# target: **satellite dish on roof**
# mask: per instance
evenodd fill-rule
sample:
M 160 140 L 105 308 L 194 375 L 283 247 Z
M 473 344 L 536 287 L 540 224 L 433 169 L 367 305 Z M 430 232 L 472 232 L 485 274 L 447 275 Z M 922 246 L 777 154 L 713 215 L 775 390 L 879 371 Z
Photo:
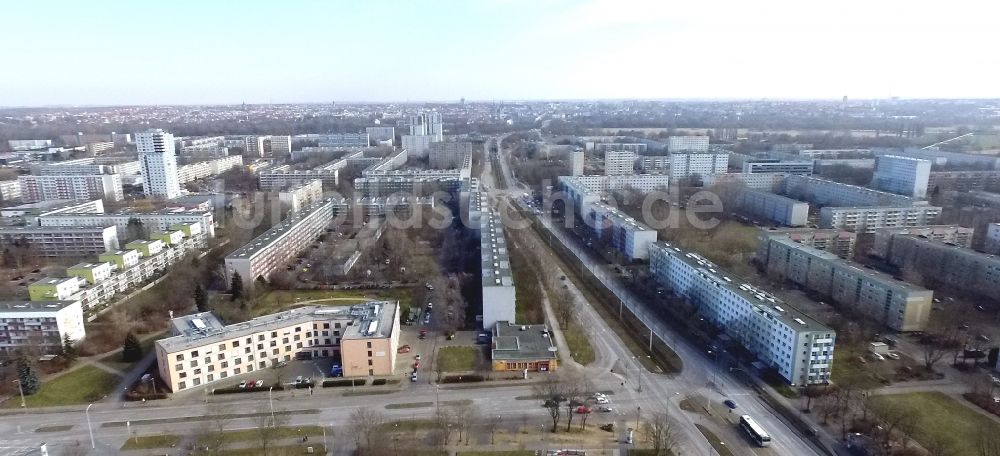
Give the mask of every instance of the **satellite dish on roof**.
M 548 349 L 549 352 L 553 352 L 553 353 L 557 352 L 558 348 L 555 346 L 550 346 Z

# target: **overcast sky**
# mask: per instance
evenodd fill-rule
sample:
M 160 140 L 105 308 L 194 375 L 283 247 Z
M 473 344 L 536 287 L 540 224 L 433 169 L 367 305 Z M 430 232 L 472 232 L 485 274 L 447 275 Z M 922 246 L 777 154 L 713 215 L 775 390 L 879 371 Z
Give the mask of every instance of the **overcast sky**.
M 640 98 L 863 98 L 1000 97 L 999 2 L 980 0 L 843 0 L 824 2 L 793 0 L 656 0 L 272 1 L 66 1 L 24 0 L 4 3 L 0 24 L 0 106 L 66 104 L 164 104 L 382 101 Z

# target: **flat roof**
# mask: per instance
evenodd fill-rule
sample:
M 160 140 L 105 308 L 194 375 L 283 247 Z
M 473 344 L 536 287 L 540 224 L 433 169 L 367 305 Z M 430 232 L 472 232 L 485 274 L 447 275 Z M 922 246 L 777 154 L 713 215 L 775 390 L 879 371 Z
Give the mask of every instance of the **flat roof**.
M 28 312 L 49 311 L 56 312 L 71 305 L 79 303 L 79 301 L 65 300 L 67 301 L 0 301 L 0 313 L 13 312 Z
M 841 269 L 845 269 L 859 275 L 862 275 L 869 279 L 880 283 L 885 286 L 896 289 L 911 292 L 926 292 L 931 293 L 931 290 L 916 285 L 894 277 L 888 274 L 872 269 L 868 269 L 858 263 L 843 259 L 829 252 L 817 249 L 797 242 L 791 239 L 785 238 L 776 238 L 771 241 L 779 243 L 814 257 L 820 258 Z
M 488 209 L 481 214 L 480 221 L 480 237 L 482 286 L 513 286 L 513 279 L 504 231 L 500 217 Z
M 10 226 L 0 226 L 0 234 L 5 233 L 33 232 L 46 233 L 46 232 L 53 233 L 73 231 L 96 232 L 102 232 L 107 229 L 116 227 L 112 224 L 99 226 Z
M 545 325 L 519 325 L 506 321 L 498 321 L 494 328 L 493 335 L 492 360 L 553 360 L 558 357 L 550 333 Z
M 716 265 L 697 253 L 685 251 L 666 242 L 658 242 L 653 245 L 672 251 L 675 257 L 687 263 L 695 269 L 709 277 L 720 286 L 728 289 L 743 298 L 754 306 L 756 311 L 767 314 L 782 321 L 790 327 L 807 331 L 832 331 L 832 329 L 760 288 L 749 283 L 737 276 L 728 275 Z
M 287 219 L 276 225 L 227 256 L 226 259 L 239 259 L 252 257 L 255 253 L 268 247 L 274 242 L 282 237 L 307 218 L 327 206 L 330 206 L 331 210 L 334 202 L 332 199 L 326 199 L 300 211 L 295 213 Z
M 240 323 L 225 325 L 213 314 L 207 312 L 179 317 L 171 320 L 171 326 L 177 335 L 158 340 L 156 344 L 168 353 L 172 353 L 196 348 L 226 340 L 274 330 L 294 325 L 315 321 L 348 321 L 343 330 L 342 339 L 389 338 L 396 319 L 397 301 L 370 301 L 365 303 L 348 306 L 332 307 L 308 306 L 262 316 Z

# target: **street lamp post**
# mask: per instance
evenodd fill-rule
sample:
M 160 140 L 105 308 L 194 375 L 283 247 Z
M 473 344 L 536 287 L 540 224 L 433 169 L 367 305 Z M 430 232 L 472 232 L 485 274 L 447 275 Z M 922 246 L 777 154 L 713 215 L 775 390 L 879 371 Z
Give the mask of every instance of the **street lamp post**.
M 90 408 L 95 404 L 90 403 L 85 410 L 85 413 L 88 427 L 89 435 L 91 441 L 92 449 L 96 449 L 96 446 L 93 434 L 91 421 L 90 419 L 89 412 Z
M 22 385 L 20 380 L 16 378 L 13 382 L 18 384 L 19 394 L 20 392 L 21 404 L 21 408 L 24 409 L 26 408 L 26 404 Z
M 641 406 L 637 406 L 637 418 L 636 425 L 635 429 L 638 431 L 640 423 L 641 413 Z
M 269 402 L 270 410 L 272 421 L 271 426 L 274 427 L 275 423 L 275 417 L 273 405 L 273 395 L 272 397 L 273 386 L 272 386 L 270 387 L 269 388 Z

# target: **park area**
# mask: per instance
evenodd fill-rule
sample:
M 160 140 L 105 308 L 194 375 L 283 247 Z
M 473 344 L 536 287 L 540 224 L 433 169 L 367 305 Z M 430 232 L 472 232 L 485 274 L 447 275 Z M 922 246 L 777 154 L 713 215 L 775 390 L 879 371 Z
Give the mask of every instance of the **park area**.
M 28 408 L 62 405 L 83 404 L 99 400 L 109 393 L 118 383 L 120 378 L 114 374 L 90 365 L 86 365 L 61 375 L 49 382 L 43 382 L 36 393 L 25 397 L 26 403 Z M 5 408 L 20 408 L 20 396 L 13 396 L 1 405 Z
M 939 451 L 935 454 L 973 455 L 978 454 L 977 447 L 983 436 L 1000 435 L 1000 423 L 968 407 L 961 402 L 940 392 L 915 393 L 877 396 L 872 398 L 872 408 L 883 421 L 899 419 L 906 420 L 912 417 L 911 430 L 899 429 L 906 432 L 925 449 Z

